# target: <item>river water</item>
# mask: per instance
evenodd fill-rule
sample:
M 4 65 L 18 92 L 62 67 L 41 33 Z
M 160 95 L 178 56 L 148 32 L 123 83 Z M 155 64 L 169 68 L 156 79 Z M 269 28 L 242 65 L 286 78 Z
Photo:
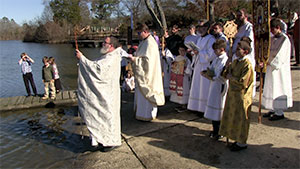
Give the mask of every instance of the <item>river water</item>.
M 89 139 L 82 139 L 81 135 L 76 133 L 78 130 L 78 123 L 74 123 L 74 118 L 77 117 L 77 106 L 72 107 L 68 107 L 48 109 L 44 108 L 2 112 L 0 114 L 0 168 L 71 168 L 71 161 L 76 158 L 79 154 L 87 149 L 85 142 Z M 34 79 L 39 95 L 44 93 L 42 79 L 42 58 L 45 56 L 53 56 L 56 60 L 59 71 L 62 84 L 64 90 L 77 89 L 77 60 L 74 54 L 76 50 L 69 44 L 50 44 L 24 43 L 20 41 L 0 41 L 0 97 L 9 97 L 26 95 L 27 94 L 25 89 L 20 67 L 17 63 L 22 52 L 26 52 L 35 62 L 32 66 Z M 95 59 L 99 54 L 99 48 L 82 48 L 81 50 L 89 59 Z

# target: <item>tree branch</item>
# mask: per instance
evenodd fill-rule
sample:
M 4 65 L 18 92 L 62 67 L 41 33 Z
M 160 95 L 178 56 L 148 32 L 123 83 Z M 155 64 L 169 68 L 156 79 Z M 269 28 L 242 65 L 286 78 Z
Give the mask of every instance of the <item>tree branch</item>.
M 154 21 L 159 25 L 162 30 L 163 28 L 162 24 L 157 16 L 154 11 L 151 5 L 150 0 L 145 0 L 145 3 L 148 10 Z

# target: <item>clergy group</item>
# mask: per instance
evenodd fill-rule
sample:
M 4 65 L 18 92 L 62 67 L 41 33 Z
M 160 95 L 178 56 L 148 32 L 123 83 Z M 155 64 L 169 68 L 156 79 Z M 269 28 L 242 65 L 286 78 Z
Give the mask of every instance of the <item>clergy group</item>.
M 248 13 L 243 9 L 237 11 L 236 22 L 238 28 L 232 46 L 223 32 L 223 23 L 219 22 L 213 23 L 203 20 L 189 27 L 189 35 L 182 37 L 178 25 L 173 25 L 170 33 L 165 31 L 161 40 L 155 36 L 146 24 L 137 24 L 135 31 L 140 39 L 139 45 L 131 55 L 124 51 L 115 37 L 106 37 L 100 50 L 101 56 L 95 60 L 90 60 L 80 51 L 76 49 L 76 56 L 79 61 L 78 88 L 78 105 L 80 114 L 90 132 L 91 144 L 96 147 L 100 147 L 103 152 L 110 151 L 121 145 L 120 102 L 120 76 L 121 60 L 126 60 L 131 66 L 131 74 L 134 87 L 130 88 L 130 92 L 134 90 L 134 105 L 132 109 L 137 120 L 144 121 L 151 121 L 156 119 L 159 113 L 159 106 L 163 106 L 169 101 L 175 103 L 174 110 L 180 112 L 191 112 L 212 122 L 212 130 L 209 135 L 212 139 L 217 140 L 225 137 L 233 141 L 228 148 L 232 151 L 239 151 L 247 148 L 247 142 L 249 130 L 252 100 L 256 93 L 256 68 L 266 66 L 263 91 L 262 106 L 270 111 L 262 116 L 272 121 L 284 119 L 284 111 L 292 106 L 292 91 L 290 65 L 291 43 L 290 39 L 284 31 L 284 22 L 278 18 L 271 18 L 271 40 L 270 55 L 266 65 L 255 60 L 255 41 L 252 23 L 248 19 Z

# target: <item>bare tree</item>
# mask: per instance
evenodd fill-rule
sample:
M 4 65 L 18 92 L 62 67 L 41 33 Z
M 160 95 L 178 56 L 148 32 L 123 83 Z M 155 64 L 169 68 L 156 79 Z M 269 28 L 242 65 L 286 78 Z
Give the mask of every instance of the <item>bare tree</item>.
M 140 15 L 141 17 L 141 12 L 143 11 L 144 7 L 142 3 L 142 0 L 121 0 L 119 5 L 117 11 L 118 16 L 123 17 L 128 17 L 129 14 L 133 15 L 133 23 L 136 23 L 139 17 Z
M 166 30 L 167 30 L 167 25 L 165 15 L 163 9 L 161 5 L 161 1 L 159 0 L 153 0 L 153 5 L 155 8 L 157 12 L 156 14 L 155 11 L 151 4 L 150 0 L 145 0 L 145 3 L 149 12 L 152 17 L 154 21 L 159 27 L 162 33 L 163 32 Z

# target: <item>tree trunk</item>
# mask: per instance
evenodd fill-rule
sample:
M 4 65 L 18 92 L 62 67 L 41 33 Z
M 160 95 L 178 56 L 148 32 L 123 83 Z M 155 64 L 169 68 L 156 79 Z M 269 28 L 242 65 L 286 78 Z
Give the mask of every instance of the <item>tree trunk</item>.
M 209 0 L 209 21 L 214 22 L 215 21 L 214 12 L 215 3 L 219 1 L 217 0 Z
M 165 17 L 163 9 L 162 9 L 160 0 L 154 0 L 154 3 L 156 7 L 159 14 L 157 15 L 154 11 L 154 10 L 151 5 L 150 0 L 145 0 L 145 3 L 149 12 L 153 19 L 157 24 L 160 28 L 161 32 L 165 32 L 163 31 L 167 29 L 167 26 Z
M 162 25 L 161 30 L 164 32 L 160 32 L 163 34 L 165 31 L 166 29 L 167 31 L 167 25 L 164 12 L 161 6 L 161 4 L 160 0 L 155 0 L 155 4 L 159 14 L 159 17 L 161 21 Z

